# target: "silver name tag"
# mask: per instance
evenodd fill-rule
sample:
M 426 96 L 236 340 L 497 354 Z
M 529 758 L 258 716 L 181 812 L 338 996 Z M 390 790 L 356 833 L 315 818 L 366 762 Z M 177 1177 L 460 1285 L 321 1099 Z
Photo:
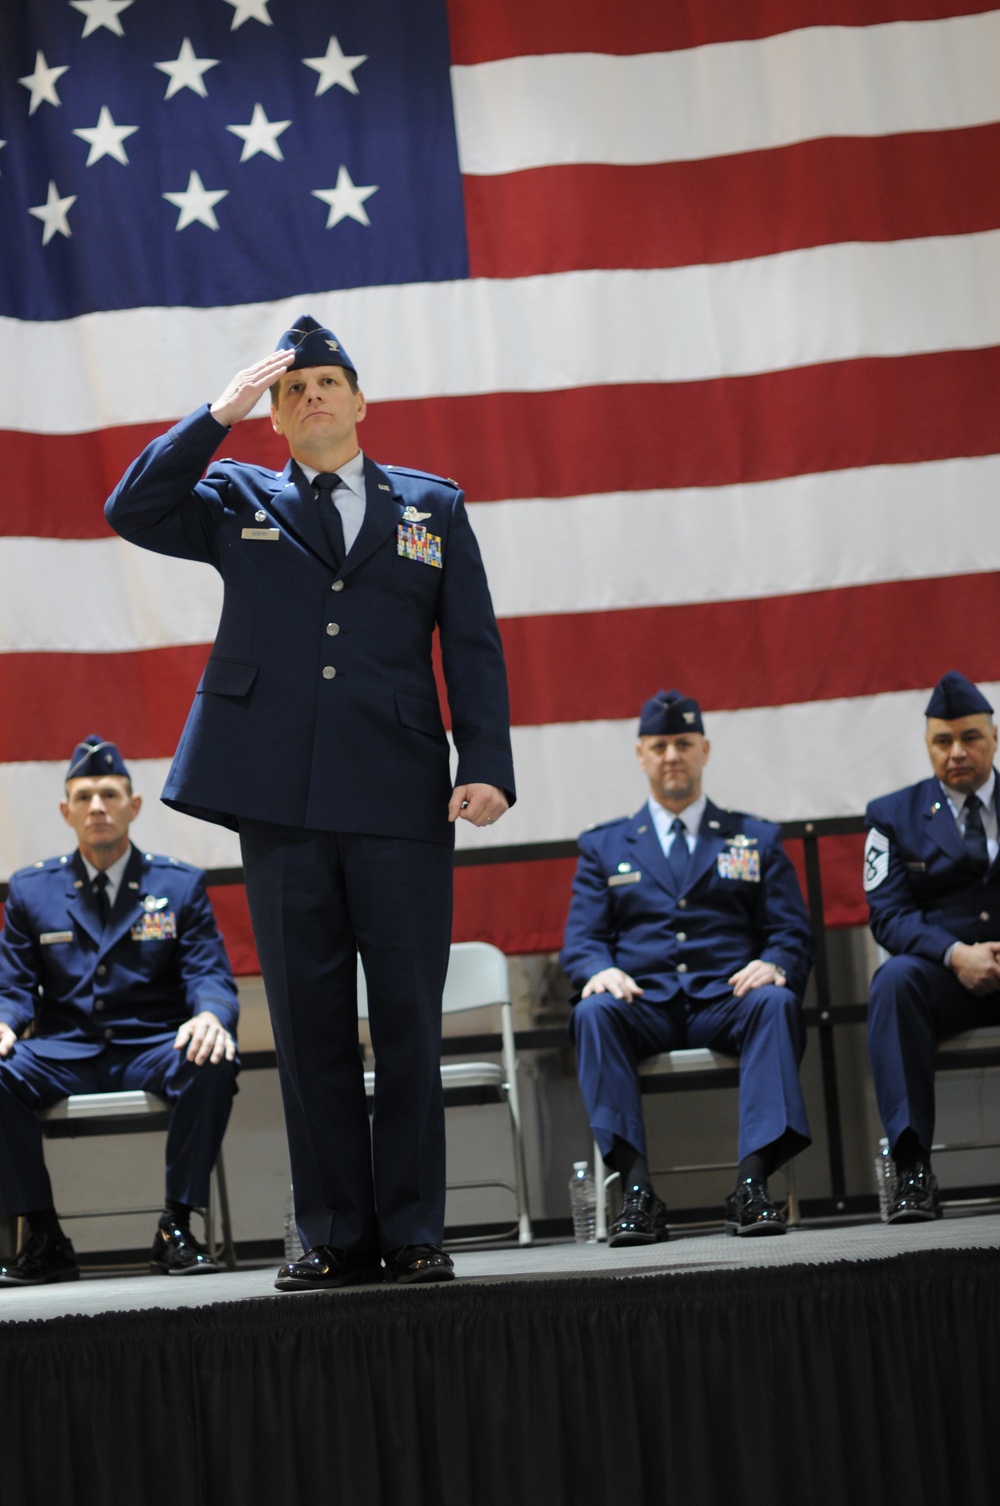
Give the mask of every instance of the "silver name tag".
M 637 883 L 641 880 L 642 874 L 638 871 L 629 871 L 631 872 L 613 874 L 608 877 L 607 881 L 608 887 L 615 887 L 624 885 Z
M 41 933 L 39 938 L 40 944 L 44 945 L 73 942 L 74 937 L 74 933 L 68 930 L 45 933 Z
M 259 540 L 278 540 L 280 536 L 280 531 L 276 528 L 242 528 L 241 535 L 242 539 Z

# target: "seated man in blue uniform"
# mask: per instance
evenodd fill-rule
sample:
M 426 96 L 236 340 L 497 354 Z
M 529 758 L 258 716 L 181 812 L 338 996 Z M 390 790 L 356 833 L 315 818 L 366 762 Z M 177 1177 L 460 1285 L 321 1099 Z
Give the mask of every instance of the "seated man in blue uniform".
M 0 1286 L 27 1286 L 78 1278 L 76 1255 L 59 1222 L 43 1155 L 41 1129 L 35 1112 L 73 1094 L 142 1089 L 161 1095 L 174 1105 L 166 1143 L 166 1195 L 149 1256 L 152 1273 L 183 1275 L 215 1272 L 219 1264 L 190 1231 L 191 1208 L 203 1208 L 236 1088 L 237 991 L 199 870 L 170 858 L 143 853 L 129 840 L 129 827 L 142 806 L 116 745 L 93 735 L 77 746 L 70 761 L 61 813 L 79 841 L 75 853 L 43 861 L 12 875 L 0 944 L 0 1202 L 6 1215 L 23 1215 L 29 1236 L 14 1259 L 0 1266 Z
M 876 972 L 870 988 L 868 1026 L 869 1053 L 878 1104 L 896 1169 L 888 1213 L 889 1222 L 920 1222 L 940 1216 L 937 1185 L 930 1165 L 935 1113 L 934 1077 L 936 1044 L 941 1038 L 981 1025 L 1000 1022 L 1000 869 L 998 865 L 997 778 L 994 763 L 999 740 L 991 706 L 977 687 L 958 671 L 948 671 L 936 685 L 926 708 L 926 743 L 934 776 L 869 803 L 864 879 L 874 939 L 892 955 Z
M 163 793 L 167 804 L 239 831 L 250 911 L 275 1037 L 303 1258 L 278 1270 L 278 1290 L 301 1291 L 388 1280 L 407 1283 L 452 1279 L 454 1263 L 442 1248 L 445 1201 L 444 1109 L 440 1074 L 441 1006 L 451 935 L 454 822 L 490 825 L 514 800 L 507 685 L 502 647 L 480 554 L 457 483 L 406 468 L 379 466 L 360 451 L 357 430 L 367 411 L 355 366 L 332 332 L 305 315 L 280 337 L 277 350 L 236 375 L 223 392 L 151 444 L 130 468 L 105 507 L 113 528 L 140 547 L 213 564 L 226 583 L 219 631 Z M 270 390 L 272 427 L 286 442 L 290 459 L 281 473 L 213 456 L 233 426 Z M 357 955 L 365 970 L 376 1066 L 371 1124 L 358 1049 Z M 454 781 L 433 664 L 434 635 L 438 636 L 458 765 Z
M 726 1202 L 726 1226 L 735 1235 L 784 1234 L 786 1221 L 769 1196 L 767 1176 L 811 1142 L 798 1071 L 806 1041 L 800 1005 L 813 956 L 812 932 L 797 880 L 774 825 L 716 807 L 701 791 L 710 748 L 698 702 L 674 690 L 661 691 L 642 707 L 636 755 L 650 789 L 648 801 L 635 815 L 603 824 L 583 834 L 561 961 L 579 996 L 570 1018 L 580 1084 L 593 1134 L 606 1164 L 620 1175 L 623 1204 L 609 1231 L 610 1245 L 646 1244 L 668 1238 L 667 1208 L 653 1191 L 648 1164 L 637 1065 L 646 1057 L 682 1047 L 705 1047 L 740 1056 L 739 1163 L 735 1189 Z

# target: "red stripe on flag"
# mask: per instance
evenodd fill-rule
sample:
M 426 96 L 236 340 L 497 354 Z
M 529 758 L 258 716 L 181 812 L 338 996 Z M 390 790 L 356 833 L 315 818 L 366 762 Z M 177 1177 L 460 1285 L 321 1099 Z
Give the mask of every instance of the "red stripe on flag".
M 919 688 L 935 682 L 950 664 L 959 663 L 974 680 L 1000 680 L 1000 652 L 988 634 L 969 639 L 967 623 L 992 621 L 1000 612 L 1000 573 L 874 585 L 753 600 L 505 619 L 500 624 L 507 657 L 514 726 L 629 719 L 656 686 L 679 681 L 697 686 L 699 700 L 710 711 L 782 705 Z M 172 756 L 208 652 L 207 645 L 108 655 L 0 654 L 0 703 L 18 707 L 19 715 L 0 720 L 0 762 L 27 762 L 62 757 L 93 724 L 136 759 Z
M 173 755 L 209 651 L 208 644 L 112 654 L 0 654 L 0 705 L 17 709 L 17 714 L 0 718 L 0 762 L 27 762 L 67 758 L 75 744 L 93 728 L 123 748 L 128 759 L 162 758 Z
M 551 167 L 464 179 L 471 276 L 479 278 L 506 278 L 596 268 L 644 269 L 728 262 L 841 241 L 884 241 L 979 232 L 1000 226 L 1000 124 L 960 130 L 883 137 L 826 139 L 715 159 L 636 166 L 596 164 Z
M 735 484 L 850 468 L 992 454 L 1000 451 L 1000 347 L 896 358 L 869 358 L 741 377 L 686 383 L 655 383 L 374 403 L 360 434 L 366 451 L 385 462 L 403 463 L 458 478 L 472 501 Z M 90 538 L 108 535 L 100 507 L 124 469 L 163 424 L 64 437 L 0 432 L 6 465 L 3 532 L 13 535 Z M 281 470 L 286 459 L 267 419 L 252 419 L 238 426 L 226 441 L 225 454 Z
M 520 726 L 632 718 L 656 687 L 677 683 L 692 685 L 705 709 L 724 710 L 861 696 L 920 688 L 933 683 L 954 662 L 975 680 L 1000 679 L 1000 648 L 988 634 L 969 636 L 968 622 L 989 622 L 1000 616 L 1000 573 L 883 584 L 752 600 L 502 620 L 500 625 L 509 667 L 513 723 Z
M 610 6 L 603 0 L 505 0 L 499 5 L 481 4 L 481 0 L 448 0 L 452 62 L 467 65 L 522 55 L 593 52 L 622 55 L 683 49 L 729 41 L 753 40 L 809 26 L 864 26 L 903 21 L 925 21 L 994 10 L 992 0 L 811 0 L 807 8 L 800 0 L 756 0 L 753 5 L 736 3 L 732 0 L 696 0 L 688 5 L 659 0 L 632 0 L 626 5 Z

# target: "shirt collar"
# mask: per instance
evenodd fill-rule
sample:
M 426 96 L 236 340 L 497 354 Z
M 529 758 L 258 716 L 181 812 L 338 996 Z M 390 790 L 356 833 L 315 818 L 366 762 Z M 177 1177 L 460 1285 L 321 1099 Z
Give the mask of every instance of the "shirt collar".
M 124 875 L 131 853 L 130 845 L 119 859 L 114 862 L 105 872 L 108 879 L 108 893 L 109 903 L 113 904 Z M 90 863 L 81 852 L 80 856 L 84 864 L 91 886 L 99 870 Z
M 984 785 L 974 792 L 978 797 L 986 810 L 993 811 L 996 781 L 996 770 L 991 770 L 989 777 Z M 951 789 L 939 780 L 939 784 L 957 819 L 964 810 L 968 796 L 957 791 Z
M 360 451 L 334 473 L 341 477 L 343 486 L 365 501 L 366 491 L 364 473 L 364 453 Z M 301 462 L 296 462 L 311 485 L 320 472 L 316 469 L 305 465 Z
M 697 800 L 678 813 L 671 812 L 650 796 L 647 803 L 651 818 L 661 842 L 671 829 L 674 819 L 680 819 L 691 838 L 697 836 L 707 803 L 707 796 L 702 794 Z

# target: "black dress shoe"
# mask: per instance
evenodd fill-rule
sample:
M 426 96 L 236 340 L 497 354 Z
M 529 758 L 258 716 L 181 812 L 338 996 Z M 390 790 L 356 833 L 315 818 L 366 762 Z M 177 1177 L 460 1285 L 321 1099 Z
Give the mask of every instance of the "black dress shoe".
M 788 1231 L 784 1216 L 770 1199 L 766 1179 L 755 1176 L 749 1176 L 739 1181 L 734 1190 L 726 1199 L 725 1211 L 726 1227 L 731 1234 L 742 1236 L 784 1234 Z
M 403 1246 L 385 1255 L 387 1279 L 403 1284 L 446 1281 L 455 1278 L 454 1266 L 450 1257 L 441 1248 L 428 1244 Z
M 324 1290 L 353 1285 L 382 1282 L 383 1276 L 379 1257 L 366 1252 L 349 1252 L 333 1246 L 320 1245 L 309 1250 L 300 1259 L 281 1266 L 274 1282 L 276 1288 L 283 1291 Z
M 931 1221 L 942 1216 L 942 1210 L 938 1202 L 938 1183 L 927 1163 L 918 1162 L 906 1169 L 897 1171 L 888 1209 L 887 1223 L 911 1223 Z
M 198 1242 L 187 1228 L 175 1222 L 159 1224 L 150 1253 L 149 1269 L 151 1274 L 163 1274 L 174 1276 L 215 1273 L 221 1269 L 220 1265 L 205 1245 Z
M 651 1191 L 637 1185 L 625 1189 L 619 1214 L 610 1227 L 608 1233 L 608 1246 L 617 1246 L 643 1245 L 667 1240 L 669 1236 L 666 1205 Z
M 0 1286 L 31 1286 L 79 1279 L 80 1273 L 72 1243 L 64 1236 L 55 1236 L 44 1233 L 36 1233 L 31 1236 L 12 1261 L 0 1264 Z

